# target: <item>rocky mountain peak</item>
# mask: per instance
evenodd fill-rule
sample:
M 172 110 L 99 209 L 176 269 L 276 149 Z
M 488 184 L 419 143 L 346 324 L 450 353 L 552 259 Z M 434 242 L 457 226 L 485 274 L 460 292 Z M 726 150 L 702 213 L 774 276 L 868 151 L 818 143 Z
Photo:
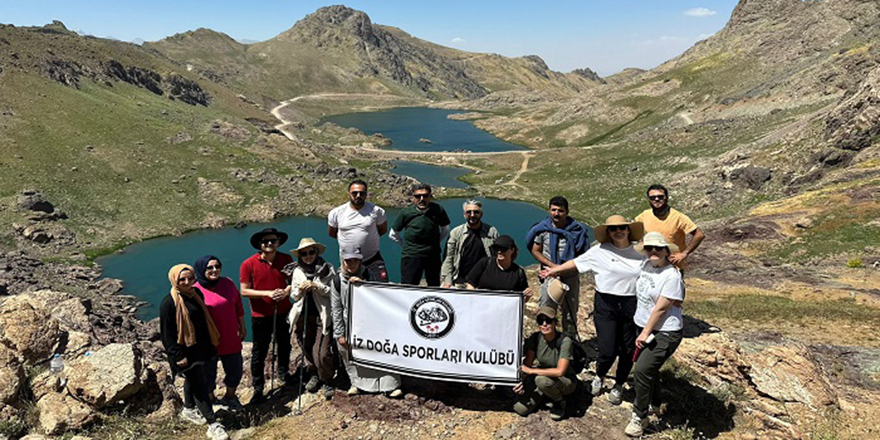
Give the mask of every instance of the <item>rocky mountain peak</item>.
M 572 71 L 571 73 L 580 76 L 589 80 L 601 83 L 606 83 L 606 81 L 594 71 L 589 68 L 580 68 Z
M 321 8 L 310 14 L 298 22 L 289 30 L 281 35 L 304 41 L 312 41 L 316 42 L 335 41 L 352 39 L 370 42 L 375 42 L 376 38 L 371 20 L 366 13 L 341 5 L 335 5 Z
M 741 0 L 734 9 L 728 23 L 727 28 L 731 29 L 768 19 L 773 19 L 791 14 L 797 14 L 804 9 L 808 7 L 810 2 L 805 2 L 801 0 Z

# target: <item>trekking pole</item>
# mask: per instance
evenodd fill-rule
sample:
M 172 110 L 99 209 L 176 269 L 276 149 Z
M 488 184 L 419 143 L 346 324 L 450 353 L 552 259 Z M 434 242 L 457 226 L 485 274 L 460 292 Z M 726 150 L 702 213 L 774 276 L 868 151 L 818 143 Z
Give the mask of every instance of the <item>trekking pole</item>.
M 303 297 L 302 301 L 304 301 L 303 306 L 303 317 L 302 315 L 303 322 L 302 339 L 303 343 L 301 348 L 300 377 L 298 399 L 298 405 L 297 414 L 302 414 L 302 405 L 303 383 L 305 366 L 305 352 L 306 348 L 305 346 L 308 322 L 308 291 Z

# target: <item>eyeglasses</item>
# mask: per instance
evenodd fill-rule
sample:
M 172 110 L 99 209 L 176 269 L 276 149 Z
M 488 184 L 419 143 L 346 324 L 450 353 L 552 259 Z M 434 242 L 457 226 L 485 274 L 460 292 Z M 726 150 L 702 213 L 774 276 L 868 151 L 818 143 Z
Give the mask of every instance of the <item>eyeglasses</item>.
M 304 251 L 300 251 L 299 254 L 301 256 L 308 256 L 317 255 L 318 251 L 314 249 L 310 249 L 312 250 Z
M 659 195 L 655 196 L 648 196 L 649 199 L 653 201 L 658 201 L 666 199 L 666 196 L 664 195 Z
M 210 265 L 206 267 L 206 270 L 211 271 L 215 270 L 220 271 L 222 266 L 218 264 L 219 265 Z
M 469 210 L 464 212 L 467 215 L 477 215 L 482 213 L 482 211 L 478 210 Z
M 548 324 L 552 324 L 556 322 L 556 318 L 550 318 L 543 315 L 539 315 L 536 319 L 537 324 L 540 325 Z
M 420 199 L 425 199 L 430 198 L 433 196 L 430 194 L 413 194 L 413 198 Z
M 659 252 L 659 251 L 667 249 L 668 248 L 664 246 L 660 246 L 644 245 L 643 249 L 648 252 Z
M 261 244 L 265 245 L 270 244 L 276 243 L 280 240 L 277 238 L 266 238 L 261 241 Z
M 606 228 L 610 232 L 620 231 L 624 231 L 628 229 L 628 225 L 611 225 Z
M 365 195 L 367 194 L 366 191 L 351 191 L 350 193 L 352 196 Z

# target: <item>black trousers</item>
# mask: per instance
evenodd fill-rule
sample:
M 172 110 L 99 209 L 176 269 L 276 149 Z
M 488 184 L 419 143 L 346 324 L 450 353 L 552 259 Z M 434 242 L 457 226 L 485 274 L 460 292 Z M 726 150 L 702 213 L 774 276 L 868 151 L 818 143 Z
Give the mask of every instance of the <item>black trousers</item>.
M 635 366 L 634 379 L 635 398 L 634 403 L 634 412 L 641 418 L 647 417 L 649 408 L 652 404 L 659 407 L 660 401 L 660 369 L 667 359 L 671 357 L 681 343 L 684 333 L 680 330 L 671 332 L 654 332 L 655 340 L 641 351 Z M 639 333 L 643 330 L 637 327 Z
M 271 342 L 273 331 L 273 316 L 266 317 L 252 317 L 252 327 L 253 343 L 251 365 L 251 370 L 253 381 L 253 389 L 261 391 L 265 388 L 265 360 L 271 349 Z M 276 343 L 276 357 L 278 369 L 277 374 L 284 379 L 288 378 L 291 348 L 291 340 L 286 315 L 279 314 L 274 316 L 274 331 Z
M 424 274 L 428 286 L 435 287 L 440 287 L 441 261 L 439 251 L 437 254 L 426 257 L 403 257 L 401 260 L 401 284 L 415 285 L 419 285 Z
M 214 384 L 208 384 L 206 371 L 203 363 L 198 363 L 181 372 L 184 378 L 184 408 L 192 408 L 196 407 L 209 424 L 214 423 L 216 419 L 209 396 L 214 390 Z M 213 360 L 208 362 L 215 362 Z
M 598 343 L 597 376 L 604 378 L 616 360 L 617 361 L 616 382 L 621 385 L 625 382 L 633 366 L 632 357 L 635 347 L 635 340 L 637 336 L 637 327 L 633 320 L 637 305 L 637 300 L 635 296 L 620 296 L 602 293 L 597 291 L 594 298 L 594 322 L 597 334 Z
M 363 261 L 363 265 L 369 273 L 370 277 L 370 281 L 386 283 L 389 281 L 385 262 L 380 252 L 377 252 L 376 254 L 368 259 Z

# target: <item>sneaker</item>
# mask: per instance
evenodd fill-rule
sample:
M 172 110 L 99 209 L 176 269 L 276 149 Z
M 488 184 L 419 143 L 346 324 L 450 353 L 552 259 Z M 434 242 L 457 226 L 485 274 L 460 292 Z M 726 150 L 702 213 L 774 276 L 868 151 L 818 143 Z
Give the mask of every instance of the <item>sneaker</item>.
M 594 396 L 598 396 L 601 392 L 603 384 L 603 380 L 602 378 L 597 376 L 593 380 L 591 384 L 591 394 Z
M 179 415 L 181 419 L 189 422 L 196 425 L 204 425 L 208 422 L 196 408 L 188 408 L 184 407 L 181 411 Z
M 554 402 L 553 406 L 550 410 L 550 418 L 557 421 L 562 420 L 565 416 L 566 404 L 565 400 L 560 400 L 562 401 Z
M 306 391 L 310 393 L 313 393 L 317 391 L 320 385 L 320 381 L 317 375 L 313 375 L 308 381 L 305 386 Z
M 630 421 L 626 427 L 624 431 L 626 435 L 633 437 L 639 437 L 644 433 L 644 429 L 648 426 L 648 420 L 640 418 L 637 414 L 633 413 Z
M 229 436 L 224 428 L 219 422 L 215 422 L 210 425 L 209 426 L 206 433 L 207 438 L 214 440 L 228 440 Z
M 622 401 L 622 387 L 619 385 L 615 385 L 610 392 L 608 396 L 609 402 L 614 405 L 619 405 Z
M 335 392 L 335 390 L 332 386 L 328 384 L 324 384 L 322 388 L 322 394 L 325 399 L 328 400 L 332 399 L 333 396 Z
M 357 395 L 360 393 L 359 389 L 355 386 L 352 385 L 348 390 L 347 393 L 347 395 L 352 396 Z
M 399 388 L 397 388 L 389 393 L 388 396 L 388 397 L 393 398 L 399 398 L 403 396 L 403 393 L 401 389 Z
M 239 400 L 236 396 L 232 396 L 234 397 L 228 398 L 224 397 L 217 402 L 219 405 L 227 407 L 231 411 L 239 411 L 243 410 L 243 407 Z

